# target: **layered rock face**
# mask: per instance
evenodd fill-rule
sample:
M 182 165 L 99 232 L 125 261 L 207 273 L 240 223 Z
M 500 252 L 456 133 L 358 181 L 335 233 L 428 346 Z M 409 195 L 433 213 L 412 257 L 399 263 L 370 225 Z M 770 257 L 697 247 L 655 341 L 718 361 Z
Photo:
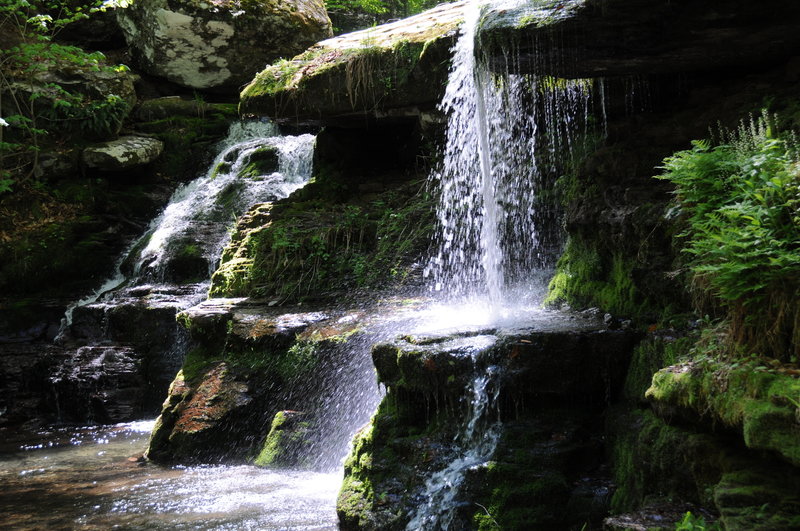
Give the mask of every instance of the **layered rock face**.
M 330 22 L 322 2 L 315 0 L 220 2 L 146 0 L 133 3 L 128 9 L 118 11 L 118 19 L 136 59 L 142 69 L 148 73 L 165 78 L 182 86 L 196 89 L 234 92 L 267 64 L 278 58 L 292 56 L 317 41 L 332 35 Z
M 324 469 L 337 465 L 354 426 L 365 421 L 374 407 L 369 395 L 377 392 L 369 371 L 362 370 L 368 359 L 352 349 L 360 340 L 358 315 L 338 310 L 288 313 L 284 310 L 241 299 L 212 299 L 183 313 L 178 317 L 190 332 L 190 349 L 183 367 L 172 384 L 151 438 L 146 457 L 158 462 L 214 462 L 257 458 L 256 463 L 262 465 L 302 464 Z M 326 406 L 337 394 L 363 394 L 361 402 L 351 403 L 346 411 Z
M 421 111 L 430 111 L 440 102 L 446 82 L 450 52 L 458 26 L 463 16 L 464 2 L 442 5 L 407 19 L 344 35 L 318 43 L 290 60 L 281 61 L 266 68 L 242 91 L 240 111 L 247 114 L 266 115 L 278 120 L 307 122 L 363 121 L 364 116 L 378 119 L 419 115 Z
M 370 426 L 360 432 L 345 467 L 345 480 L 339 498 L 338 509 L 342 529 L 398 529 L 413 528 L 484 529 L 496 525 L 503 529 L 555 529 L 597 520 L 606 513 L 610 499 L 610 478 L 602 466 L 602 412 L 619 391 L 636 333 L 605 330 L 594 321 L 552 314 L 530 319 L 525 325 L 531 330 L 475 329 L 454 335 L 413 335 L 373 347 L 372 354 L 380 381 L 388 390 Z

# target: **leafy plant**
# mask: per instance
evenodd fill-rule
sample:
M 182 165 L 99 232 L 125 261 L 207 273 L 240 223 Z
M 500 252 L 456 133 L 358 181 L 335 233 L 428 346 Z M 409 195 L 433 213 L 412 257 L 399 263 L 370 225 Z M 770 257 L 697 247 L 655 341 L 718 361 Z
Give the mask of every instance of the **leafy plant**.
M 665 173 L 660 177 L 675 184 L 677 211 L 683 218 L 685 228 L 678 236 L 692 279 L 698 308 L 703 314 L 724 312 L 731 322 L 731 334 L 736 343 L 775 357 L 796 360 L 800 351 L 800 304 L 796 298 L 800 283 L 800 160 L 794 140 L 789 136 L 776 136 L 771 126 L 773 119 L 766 115 L 740 126 L 737 131 L 721 133 L 721 143 L 714 145 L 708 141 L 694 141 L 690 150 L 679 152 L 665 160 Z
M 687 511 L 680 522 L 676 523 L 675 527 L 675 531 L 716 531 L 720 529 L 719 525 L 716 523 L 707 524 L 704 518 L 700 515 L 694 515 L 691 511 Z
M 0 183 L 0 193 L 10 191 L 14 181 L 25 181 L 37 173 L 39 152 L 44 138 L 54 142 L 57 137 L 79 132 L 99 136 L 107 136 L 116 132 L 129 107 L 119 95 L 109 94 L 99 98 L 71 91 L 58 83 L 47 81 L 49 72 L 58 69 L 68 73 L 109 70 L 117 72 L 128 69 L 123 65 L 113 67 L 105 65 L 105 58 L 101 52 L 88 53 L 78 47 L 62 45 L 52 40 L 67 25 L 88 17 L 93 13 L 113 7 L 125 5 L 125 0 L 93 0 L 87 4 L 56 0 L 35 1 L 23 0 L 0 0 L 0 25 L 5 33 L 4 41 L 9 46 L 0 53 L 0 111 L 4 114 L 0 128 Z

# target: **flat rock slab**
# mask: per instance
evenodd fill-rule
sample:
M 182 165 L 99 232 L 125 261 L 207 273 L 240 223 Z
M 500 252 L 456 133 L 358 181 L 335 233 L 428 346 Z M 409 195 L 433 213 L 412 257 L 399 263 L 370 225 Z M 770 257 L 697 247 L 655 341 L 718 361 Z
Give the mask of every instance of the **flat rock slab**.
M 517 0 L 513 3 L 491 8 L 483 18 L 479 35 L 483 52 L 497 70 L 511 69 L 518 72 L 546 74 L 569 78 L 663 74 L 720 70 L 741 67 L 763 67 L 797 54 L 800 49 L 800 5 L 792 0 L 767 0 L 760 2 L 745 0 L 716 0 L 699 3 L 687 0 L 538 0 L 533 2 Z M 514 61 L 508 61 L 509 50 L 514 50 Z
M 240 110 L 244 114 L 266 115 L 274 119 L 305 121 L 341 119 L 348 116 L 369 114 L 375 117 L 400 116 L 419 113 L 421 109 L 432 109 L 441 99 L 449 71 L 449 60 L 456 33 L 463 16 L 465 1 L 441 5 L 412 17 L 319 42 L 291 60 L 275 63 L 259 73 L 242 92 Z
M 120 171 L 147 164 L 157 159 L 163 151 L 164 143 L 157 139 L 148 137 L 131 135 L 121 137 L 116 140 L 92 145 L 84 149 L 82 156 L 84 164 L 88 167 L 108 171 Z
M 389 387 L 395 386 L 424 393 L 434 388 L 449 394 L 463 390 L 475 371 L 491 366 L 502 368 L 502 387 L 509 393 L 561 399 L 591 398 L 600 396 L 621 384 L 634 345 L 638 338 L 636 332 L 606 329 L 601 323 L 554 312 L 541 312 L 537 322 L 500 327 L 403 336 L 391 342 L 376 345 L 372 352 L 379 380 Z

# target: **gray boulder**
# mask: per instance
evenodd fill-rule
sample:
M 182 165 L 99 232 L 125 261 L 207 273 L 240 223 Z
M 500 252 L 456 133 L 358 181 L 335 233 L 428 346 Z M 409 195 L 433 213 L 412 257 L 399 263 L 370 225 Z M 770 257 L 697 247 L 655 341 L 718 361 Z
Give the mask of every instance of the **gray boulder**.
M 82 157 L 84 164 L 88 167 L 108 171 L 118 171 L 150 163 L 160 156 L 164 148 L 163 142 L 154 138 L 139 136 L 123 136 L 116 140 L 92 145 L 84 149 Z
M 144 71 L 189 88 L 235 93 L 266 65 L 281 57 L 291 57 L 316 42 L 332 35 L 331 24 L 322 0 L 252 0 L 245 2 L 212 3 L 201 0 L 138 0 L 128 8 L 118 12 L 118 19 L 135 59 Z

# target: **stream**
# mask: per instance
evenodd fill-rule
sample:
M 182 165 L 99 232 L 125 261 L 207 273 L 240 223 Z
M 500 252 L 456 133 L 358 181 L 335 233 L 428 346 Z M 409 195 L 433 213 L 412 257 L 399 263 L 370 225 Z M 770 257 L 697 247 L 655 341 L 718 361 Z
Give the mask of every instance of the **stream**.
M 339 529 L 334 507 L 342 472 L 324 473 L 294 470 L 269 470 L 252 466 L 185 466 L 165 467 L 143 462 L 139 458 L 146 447 L 154 421 L 141 421 L 107 426 L 57 429 L 25 434 L 3 434 L 6 438 L 0 445 L 0 529 L 28 530 L 45 529 L 169 529 L 240 530 L 273 529 L 322 530 Z

